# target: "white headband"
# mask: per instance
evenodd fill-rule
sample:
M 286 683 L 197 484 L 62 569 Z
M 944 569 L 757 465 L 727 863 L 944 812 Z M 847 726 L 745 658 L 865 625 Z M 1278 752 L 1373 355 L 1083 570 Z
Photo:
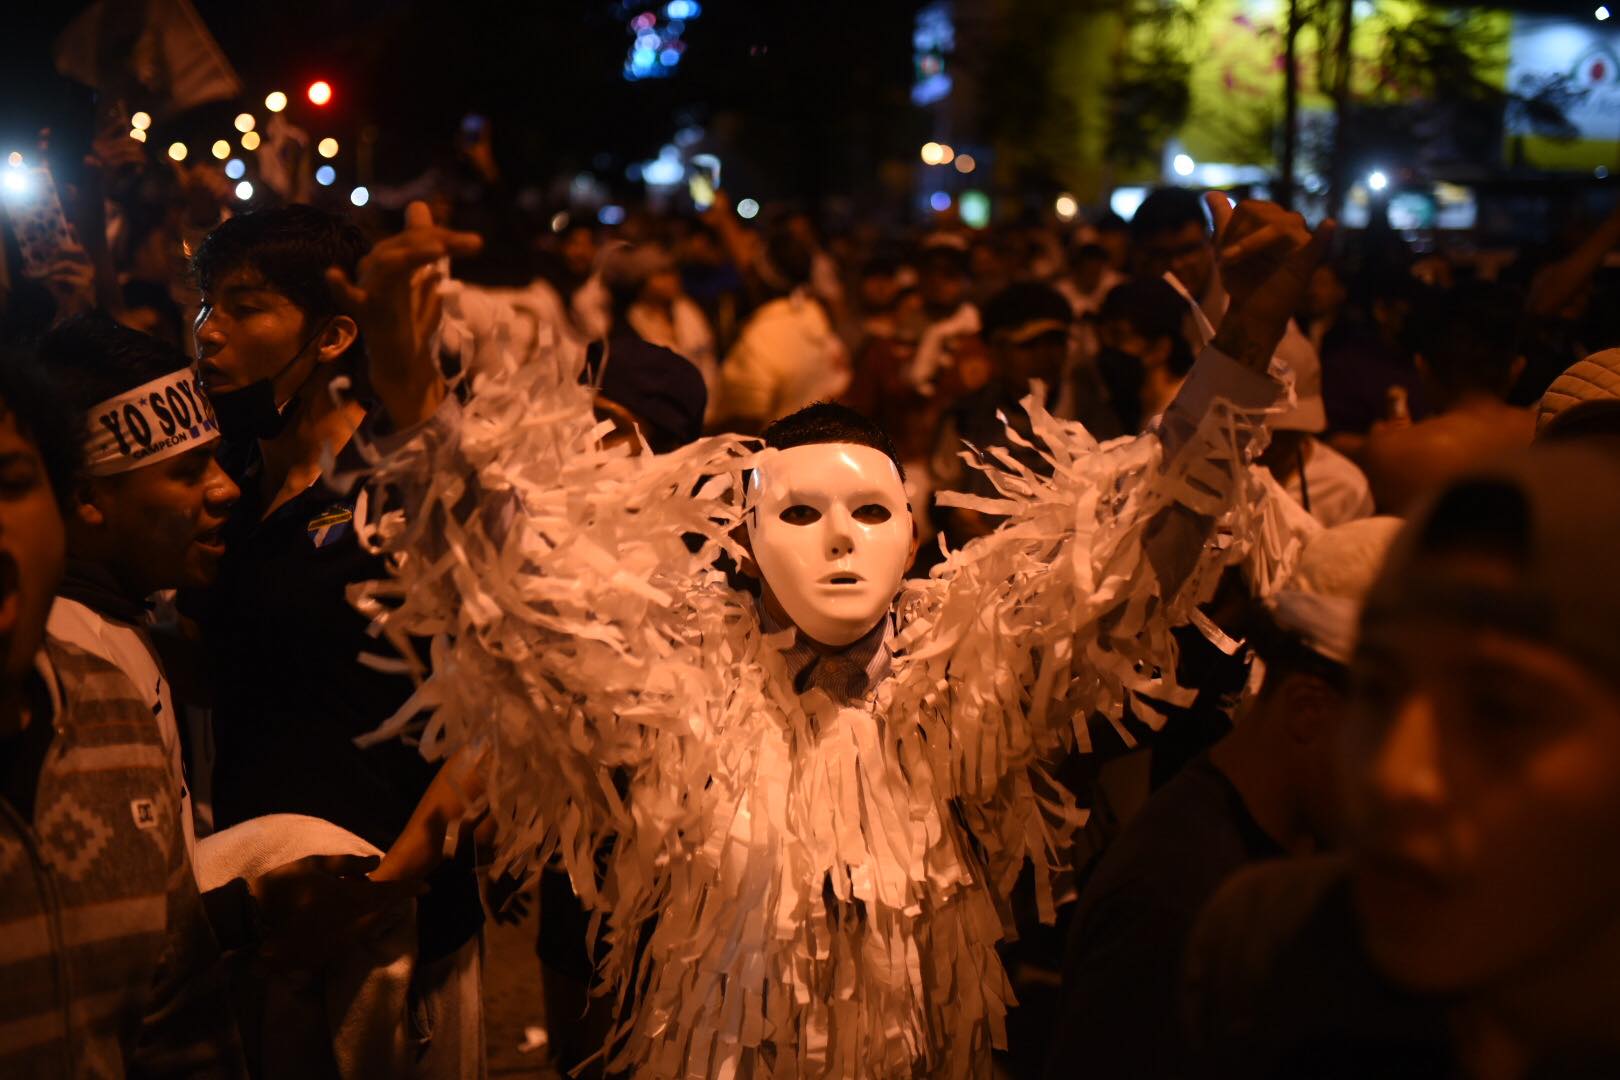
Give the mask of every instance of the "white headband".
M 214 411 L 194 370 L 184 368 L 102 402 L 88 411 L 86 454 L 88 473 L 94 476 L 114 475 L 160 461 L 220 438 Z

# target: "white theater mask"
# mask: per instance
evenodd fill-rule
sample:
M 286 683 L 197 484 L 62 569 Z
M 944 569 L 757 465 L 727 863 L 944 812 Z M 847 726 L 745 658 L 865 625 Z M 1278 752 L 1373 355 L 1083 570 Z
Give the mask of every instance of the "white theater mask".
M 765 450 L 750 477 L 748 489 L 748 528 L 753 557 L 772 595 L 801 631 L 820 644 L 839 647 L 855 642 L 887 615 L 913 554 L 913 521 L 899 472 L 892 460 L 879 449 L 851 443 L 826 443 Z

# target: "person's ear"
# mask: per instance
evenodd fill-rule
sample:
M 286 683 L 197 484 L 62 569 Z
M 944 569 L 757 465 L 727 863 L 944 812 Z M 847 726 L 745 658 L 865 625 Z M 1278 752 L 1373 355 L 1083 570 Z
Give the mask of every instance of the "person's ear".
M 357 340 L 359 332 L 356 322 L 349 315 L 338 315 L 331 318 L 318 336 L 316 344 L 316 356 L 320 363 L 333 363 L 346 354 Z
M 1292 740 L 1298 745 L 1309 745 L 1334 734 L 1343 711 L 1343 696 L 1327 682 L 1318 676 L 1295 672 L 1287 676 L 1280 690 L 1283 723 Z
M 73 516 L 83 525 L 90 528 L 99 528 L 107 524 L 107 517 L 97 500 L 98 493 L 96 488 L 91 482 L 85 481 L 75 486 L 72 496 L 72 504 Z

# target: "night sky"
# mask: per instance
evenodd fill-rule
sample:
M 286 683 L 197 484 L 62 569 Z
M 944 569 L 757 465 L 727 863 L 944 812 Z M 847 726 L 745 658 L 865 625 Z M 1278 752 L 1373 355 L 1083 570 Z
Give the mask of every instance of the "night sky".
M 231 0 L 196 0 L 196 7 L 246 84 L 243 101 L 203 106 L 173 122 L 174 137 L 211 140 L 240 108 L 261 111 L 265 92 L 283 88 L 302 108 L 301 91 L 313 77 L 329 79 L 336 91 L 318 126 L 348 143 L 368 124 L 377 129 L 376 170 L 379 182 L 402 181 L 443 157 L 468 111 L 490 116 L 499 159 L 515 180 L 534 182 L 588 168 L 622 185 L 627 163 L 652 157 L 682 127 L 697 124 L 726 143 L 728 176 L 760 192 L 810 201 L 867 187 L 879 162 L 912 153 L 924 121 L 906 99 L 911 77 L 910 28 L 916 4 L 907 0 L 827 0 L 817 3 L 709 0 L 684 33 L 687 51 L 673 78 L 628 82 L 623 75 L 630 15 L 653 6 L 604 0 L 525 3 L 317 0 L 246 4 Z M 89 128 L 89 94 L 53 74 L 50 45 L 82 4 L 14 6 L 0 53 L 0 148 L 24 147 L 42 122 L 68 134 Z

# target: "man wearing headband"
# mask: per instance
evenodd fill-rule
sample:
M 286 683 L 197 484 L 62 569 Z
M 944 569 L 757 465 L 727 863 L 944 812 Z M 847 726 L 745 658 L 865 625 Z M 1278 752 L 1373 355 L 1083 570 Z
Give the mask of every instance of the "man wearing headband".
M 1608 570 L 1620 528 L 1620 462 L 1601 448 L 1574 444 L 1538 446 L 1465 473 L 1425 500 L 1399 536 L 1365 606 L 1353 658 L 1346 740 L 1349 857 L 1254 868 L 1232 879 L 1205 911 L 1193 941 L 1192 1009 L 1210 1075 L 1256 1077 L 1313 1076 L 1614 1076 L 1620 1066 L 1620 1037 L 1614 1022 L 1620 984 L 1620 871 L 1612 855 L 1620 821 L 1620 580 Z
M 1333 846 L 1340 834 L 1340 788 L 1335 772 L 1337 737 L 1345 714 L 1347 674 L 1359 605 L 1381 567 L 1383 556 L 1401 522 L 1392 518 L 1369 518 L 1322 532 L 1309 541 L 1290 580 L 1267 600 L 1244 633 L 1265 674 L 1261 689 L 1225 740 L 1192 762 L 1150 798 L 1103 856 L 1082 892 L 1070 932 L 1064 967 L 1063 1003 L 1048 1059 L 1048 1076 L 1068 1076 L 1079 1059 L 1103 1076 L 1180 1077 L 1192 1063 L 1178 1020 L 1178 992 L 1187 942 L 1200 908 L 1228 876 L 1249 863 Z
M 59 326 L 43 339 L 39 359 L 43 372 L 84 415 L 85 478 L 75 487 L 67 528 L 68 568 L 49 622 L 50 633 L 118 666 L 145 693 L 161 734 L 182 806 L 181 823 L 190 849 L 195 845 L 194 794 L 208 832 L 209 733 L 205 719 L 189 726 L 174 698 L 148 624 L 148 601 L 161 590 L 208 587 L 215 580 L 224 551 L 223 525 L 239 490 L 215 460 L 220 435 L 214 411 L 193 369 L 176 350 L 94 314 Z M 183 764 L 182 744 L 191 749 Z
M 1031 428 L 1048 448 L 1050 479 L 1002 457 L 993 497 L 956 502 L 1009 520 L 900 594 L 917 536 L 900 469 L 885 447 L 840 410 L 810 408 L 768 429 L 765 444 L 727 435 L 662 456 L 602 448 L 588 390 L 563 352 L 505 348 L 516 316 L 447 286 L 439 335 L 418 332 L 426 320 L 364 315 L 405 309 L 413 273 L 459 241 L 413 206 L 405 233 L 373 253 L 345 293 L 372 343 L 370 378 L 398 422 L 428 421 L 377 464 L 365 534 L 387 552 L 392 578 L 356 592 L 380 636 L 436 633 L 432 671 L 415 700 L 377 734 L 405 733 L 424 710 L 423 745 L 438 753 L 489 748 L 485 795 L 506 864 L 555 856 L 603 927 L 601 975 L 624 1008 L 605 1066 L 657 1075 L 983 1075 L 1012 996 L 994 948 L 1002 933 L 998 907 L 1028 861 L 1045 916 L 1080 813 L 1039 763 L 1075 746 L 1093 712 L 1116 720 L 1152 693 L 1179 699 L 1170 624 L 1186 620 L 1232 561 L 1277 571 L 1260 538 L 1269 497 L 1252 485 L 1246 452 L 1280 386 L 1265 373 L 1290 311 L 1329 237 L 1273 206 L 1221 204 L 1223 265 L 1231 271 L 1232 309 L 1156 435 L 1105 447 L 1030 401 Z M 434 376 L 439 341 L 455 337 L 470 355 L 471 393 L 462 404 Z M 732 587 L 723 567 L 728 556 L 757 581 L 758 600 Z
M 63 400 L 44 381 L 36 358 L 0 357 L 0 762 L 0 1029 L 0 1074 L 8 1076 L 245 1076 L 242 1058 L 182 829 L 179 793 L 148 699 L 116 666 L 46 632 L 47 613 L 65 565 L 64 514 L 75 513 L 84 440 Z

